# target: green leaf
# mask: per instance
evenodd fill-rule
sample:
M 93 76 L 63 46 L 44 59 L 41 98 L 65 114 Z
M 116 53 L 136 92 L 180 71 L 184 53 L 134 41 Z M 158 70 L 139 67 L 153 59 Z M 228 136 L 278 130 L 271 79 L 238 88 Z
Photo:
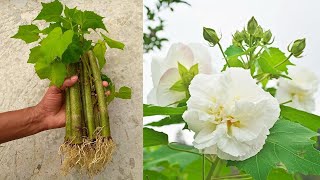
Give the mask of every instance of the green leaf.
M 26 42 L 27 43 L 29 43 L 37 41 L 40 37 L 39 35 L 40 31 L 36 25 L 30 24 L 32 25 L 23 25 L 19 26 L 19 28 L 18 33 L 11 37 L 12 38 L 20 39 Z
M 107 31 L 107 30 L 102 20 L 104 18 L 91 11 L 84 11 L 77 10 L 74 15 L 73 18 L 74 22 L 81 26 L 82 31 L 86 32 L 90 28 L 95 30 L 95 29 L 99 28 L 103 29 Z
M 29 60 L 28 58 L 28 63 L 35 63 L 40 60 L 43 59 L 43 53 L 41 51 L 41 46 L 37 46 L 35 47 L 31 49 L 30 48 Z
M 281 117 L 282 117 L 288 120 L 299 123 L 304 126 L 314 131 L 315 132 L 317 132 L 320 127 L 320 116 L 303 111 L 290 107 L 283 105 L 280 106 L 281 110 Z
M 183 114 L 187 107 L 164 107 L 156 106 L 145 104 L 143 106 L 143 115 L 145 116 L 162 115 L 179 115 Z
M 53 61 L 56 57 L 62 58 L 63 53 L 65 52 L 69 45 L 72 41 L 74 32 L 71 30 L 65 31 L 67 32 L 62 33 L 62 29 L 60 27 L 56 27 L 50 32 L 46 38 L 42 40 L 41 45 L 41 50 L 44 55 L 45 55 L 48 62 Z
M 199 72 L 198 63 L 194 65 L 189 69 L 189 73 L 190 73 L 194 76 L 198 74 Z
M 50 3 L 41 3 L 43 8 L 42 9 L 38 16 L 34 19 L 37 20 L 45 20 L 47 22 L 60 22 L 60 17 L 63 10 L 63 5 L 57 0 L 54 1 Z
M 258 60 L 258 63 L 261 69 L 264 73 L 270 73 L 274 75 L 278 75 L 282 73 L 283 72 L 287 72 L 288 68 L 286 67 L 289 65 L 293 65 L 289 60 L 285 61 L 287 58 L 284 53 L 277 48 L 269 48 L 268 50 L 264 50 L 262 54 L 260 56 Z
M 51 80 L 51 84 L 55 85 L 59 87 L 63 84 L 64 80 L 67 75 L 67 71 L 65 65 L 63 63 L 59 62 L 56 62 L 51 64 L 51 76 L 48 78 Z
M 188 69 L 184 66 L 178 62 L 178 68 L 180 76 L 182 77 L 186 74 L 188 74 Z
M 170 149 L 168 146 L 162 146 L 158 149 L 155 151 L 148 153 L 144 155 L 144 161 L 145 161 L 144 165 L 144 169 L 149 169 L 157 166 L 159 163 L 167 161 L 168 162 L 172 165 L 177 164 L 183 169 L 190 164 L 199 158 L 199 154 L 193 154 L 198 152 L 199 151 L 190 146 L 179 144 L 172 144 L 169 146 L 171 146 L 177 149 L 194 152 L 194 153 L 187 152 Z
M 274 126 L 270 131 L 270 135 L 269 135 L 263 148 L 258 154 L 246 160 L 242 161 L 237 161 L 231 162 L 228 164 L 235 166 L 244 171 L 250 174 L 254 179 L 261 180 L 265 180 L 270 172 L 273 168 L 284 167 L 290 174 L 296 173 L 309 174 L 320 175 L 320 151 L 316 150 L 313 146 L 315 142 L 309 138 L 319 135 L 318 134 L 299 124 L 295 123 L 285 120 L 278 120 Z
M 71 19 L 73 19 L 77 11 L 78 11 L 76 7 L 72 8 L 70 8 L 66 6 L 65 5 L 64 13 L 66 18 Z
M 106 47 L 105 42 L 104 42 L 100 40 L 98 40 L 98 41 L 95 46 L 94 45 L 93 51 L 98 60 L 99 65 L 100 69 L 102 69 L 106 62 L 105 57 Z
M 119 92 L 116 93 L 115 96 L 115 97 L 123 99 L 131 99 L 131 88 L 124 86 L 119 89 Z
M 243 63 L 237 58 L 242 55 L 246 53 L 242 50 L 243 49 L 235 45 L 232 45 L 228 47 L 225 52 L 226 55 L 228 60 L 228 65 L 229 63 L 230 67 L 244 67 Z
M 50 64 L 44 61 L 38 61 L 35 65 L 35 70 L 38 75 L 40 79 L 45 79 L 50 77 L 51 75 L 51 68 Z
M 112 39 L 101 33 L 101 34 L 105 41 L 108 45 L 110 48 L 114 48 L 123 50 L 125 46 L 123 43 Z
M 62 62 L 66 64 L 75 63 L 75 62 L 79 62 L 80 58 L 83 54 L 84 52 L 82 48 L 81 49 L 82 44 L 81 44 L 79 36 L 74 35 L 73 38 L 72 42 L 65 51 L 62 56 Z
M 150 170 L 144 170 L 143 173 L 143 180 L 169 180 L 168 177 L 167 177 L 163 174 L 159 172 Z
M 194 161 L 188 165 L 184 168 L 183 173 L 187 175 L 186 176 L 185 180 L 196 180 L 202 177 L 202 168 L 203 170 L 202 163 L 202 156 L 198 156 L 198 159 Z M 211 164 L 206 158 L 205 161 L 205 167 L 206 173 L 207 175 L 210 169 L 210 164 Z
M 147 126 L 153 126 L 157 127 L 166 125 L 177 124 L 184 123 L 184 121 L 181 115 L 171 115 L 173 116 L 166 117 L 162 119 L 161 120 L 156 122 L 152 122 L 148 124 L 145 125 Z
M 56 61 L 52 63 L 47 63 L 44 61 L 38 61 L 35 66 L 35 68 L 36 72 L 41 79 L 49 78 L 47 79 L 51 80 L 51 84 L 55 85 L 59 87 L 62 85 L 67 74 L 66 68 L 64 64 L 61 62 Z
M 268 176 L 268 180 L 280 180 L 278 179 L 285 180 L 295 180 L 294 175 L 288 174 L 285 169 L 277 168 L 278 169 L 273 169 L 269 174 Z
M 187 90 L 187 88 L 182 80 L 178 80 L 177 82 L 173 84 L 170 88 L 170 90 L 181 92 L 183 92 Z
M 225 51 L 226 56 L 229 58 L 237 57 L 243 55 L 244 52 L 243 49 L 235 45 L 232 45 L 228 47 Z
M 143 128 L 143 147 L 155 146 L 160 145 L 164 145 L 168 144 L 168 135 L 164 133 L 156 131 L 152 129 L 148 128 Z
M 59 22 L 55 22 L 57 23 L 50 23 L 49 27 L 46 28 L 41 31 L 41 33 L 45 34 L 49 34 L 53 29 L 57 27 L 61 27 L 61 23 Z

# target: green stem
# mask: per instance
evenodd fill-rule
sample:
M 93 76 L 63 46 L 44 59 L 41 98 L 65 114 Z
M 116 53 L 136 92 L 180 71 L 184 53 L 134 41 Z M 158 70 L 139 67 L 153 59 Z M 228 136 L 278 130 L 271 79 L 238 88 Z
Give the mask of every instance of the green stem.
M 225 60 L 228 67 L 230 67 L 230 65 L 227 59 L 227 57 L 226 57 L 224 52 L 220 43 L 219 42 L 217 43 L 222 54 Z
M 215 178 L 216 176 L 217 178 L 220 173 L 223 166 L 223 161 L 219 158 L 217 156 L 217 162 L 216 160 L 215 168 L 213 172 L 211 177 Z
M 101 127 L 102 125 L 101 135 L 104 137 L 111 137 L 110 134 L 110 127 L 108 113 L 107 106 L 104 89 L 102 85 L 101 75 L 100 70 L 98 67 L 96 59 L 92 51 L 88 51 L 89 62 L 91 67 L 92 72 L 94 79 L 95 87 L 97 94 L 98 102 L 100 113 Z
M 281 62 L 274 66 L 274 68 L 276 68 L 283 64 L 290 59 L 293 54 L 292 52 L 285 60 Z
M 202 154 L 202 179 L 205 180 L 205 154 Z
M 219 158 L 217 157 L 216 156 L 214 160 L 211 164 L 210 170 L 207 176 L 206 180 L 211 180 L 213 174 L 216 167 L 217 162 L 218 164 Z
M 72 141 L 74 144 L 78 144 L 82 143 L 82 129 L 81 120 L 82 122 L 81 113 L 81 100 L 80 91 L 79 82 L 78 82 L 68 89 L 70 89 L 70 97 L 71 111 L 72 137 Z M 79 64 L 71 64 L 70 67 L 70 73 L 73 75 L 78 74 L 77 70 L 78 66 L 77 65 Z
M 83 76 L 83 84 L 84 88 L 83 95 L 85 107 L 85 112 L 87 131 L 88 129 L 88 135 L 89 139 L 93 139 L 94 138 L 95 124 L 93 110 L 93 106 L 91 96 L 91 89 L 89 75 L 88 68 L 90 67 L 87 67 L 85 62 L 84 61 L 88 62 L 88 58 L 85 56 L 82 57 L 82 62 L 83 72 L 82 70 Z
M 71 117 L 71 113 L 70 96 L 70 90 L 68 87 L 66 90 L 65 100 L 66 102 L 66 128 L 65 141 L 69 141 L 71 139 L 72 135 L 72 130 Z
M 82 108 L 84 110 L 80 111 L 82 112 L 82 122 L 81 120 L 82 128 L 82 134 L 83 136 L 87 136 L 87 130 L 86 123 L 87 125 L 86 110 L 86 105 L 84 95 L 84 79 L 83 66 L 81 62 L 79 63 L 80 71 L 80 76 L 79 81 L 80 79 L 81 96 Z
M 226 176 L 222 177 L 212 178 L 212 180 L 217 180 L 232 179 L 251 179 L 251 176 L 247 174 L 239 174 L 241 175 L 236 175 Z
M 176 148 L 170 145 L 175 143 L 170 143 L 167 145 L 170 149 L 174 150 L 184 152 L 195 154 L 201 156 L 199 155 L 203 155 L 202 154 L 195 152 L 183 149 Z M 213 163 L 211 159 L 207 157 L 205 157 L 209 162 Z

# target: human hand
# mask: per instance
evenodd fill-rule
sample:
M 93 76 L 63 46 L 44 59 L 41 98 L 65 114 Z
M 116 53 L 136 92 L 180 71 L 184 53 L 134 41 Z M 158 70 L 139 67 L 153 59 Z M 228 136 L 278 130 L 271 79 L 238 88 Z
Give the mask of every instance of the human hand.
M 65 126 L 65 97 L 64 99 L 65 93 L 65 89 L 74 85 L 78 80 L 78 76 L 72 76 L 72 77 L 65 80 L 63 84 L 60 88 L 53 86 L 49 87 L 49 88 L 44 96 L 40 102 L 34 108 L 36 113 L 41 117 L 41 121 L 44 126 L 44 129 L 49 129 L 60 128 Z M 104 87 L 105 87 L 109 86 L 107 81 L 103 81 L 102 83 Z M 109 95 L 110 91 L 108 91 L 104 94 Z

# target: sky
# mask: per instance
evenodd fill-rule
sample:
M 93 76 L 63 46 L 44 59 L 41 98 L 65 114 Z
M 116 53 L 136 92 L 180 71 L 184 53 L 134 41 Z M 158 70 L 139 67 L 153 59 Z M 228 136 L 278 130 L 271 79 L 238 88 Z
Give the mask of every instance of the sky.
M 160 15 L 166 20 L 165 26 L 165 30 L 161 35 L 171 40 L 163 46 L 162 51 L 155 51 L 144 55 L 144 103 L 146 103 L 146 97 L 148 92 L 152 89 L 152 85 L 150 67 L 150 63 L 153 57 L 165 57 L 171 44 L 180 42 L 188 44 L 192 42 L 201 43 L 206 46 L 208 46 L 202 36 L 202 27 L 209 27 L 214 29 L 222 35 L 221 45 L 224 47 L 231 43 L 231 35 L 237 30 L 241 30 L 246 24 L 249 19 L 253 16 L 257 19 L 258 23 L 265 29 L 270 29 L 275 37 L 274 45 L 286 52 L 287 46 L 296 39 L 301 38 L 306 38 L 307 45 L 303 54 L 303 58 L 297 59 L 293 58 L 291 61 L 297 65 L 305 67 L 316 73 L 320 80 L 320 52 L 319 48 L 320 42 L 320 17 L 319 13 L 320 1 L 316 0 L 300 1 L 302 0 L 226 0 L 222 1 L 212 0 L 186 0 L 192 6 L 181 5 L 177 5 L 174 12 L 166 11 Z M 208 48 L 218 70 L 223 63 L 222 56 L 217 48 Z M 320 115 L 320 93 L 318 90 L 316 101 L 317 104 L 315 113 Z M 171 127 L 164 130 L 172 132 L 182 127 Z M 153 4 L 155 0 L 146 0 L 143 2 L 147 5 Z M 144 122 L 152 121 L 157 118 L 147 118 Z

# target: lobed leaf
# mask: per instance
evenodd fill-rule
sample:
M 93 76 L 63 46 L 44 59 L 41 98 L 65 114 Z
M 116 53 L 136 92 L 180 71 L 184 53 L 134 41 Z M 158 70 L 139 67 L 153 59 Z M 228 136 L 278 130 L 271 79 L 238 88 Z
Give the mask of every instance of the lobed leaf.
M 62 58 L 63 53 L 65 52 L 69 45 L 72 41 L 74 33 L 72 30 L 69 30 L 63 33 L 62 34 L 62 30 L 60 27 L 56 27 L 50 32 L 46 38 L 42 40 L 41 45 L 41 50 L 46 57 L 47 62 L 51 62 L 56 58 Z
M 289 60 L 285 61 L 287 58 L 284 53 L 277 48 L 269 48 L 268 51 L 266 50 L 265 49 L 258 59 L 258 63 L 261 69 L 264 73 L 270 73 L 274 75 L 279 75 L 284 72 L 287 72 L 288 68 L 286 67 L 289 65 L 293 65 Z
M 296 173 L 309 174 L 320 175 L 320 151 L 319 151 L 313 147 L 315 142 L 309 138 L 319 135 L 318 134 L 299 124 L 283 119 L 277 121 L 273 128 L 271 128 L 270 133 L 262 150 L 256 155 L 246 160 L 242 161 L 230 161 L 229 164 L 235 166 L 244 171 L 248 173 L 255 179 L 259 180 L 263 180 L 267 179 L 268 175 L 272 169 L 281 167 L 285 169 L 290 174 Z
M 20 39 L 26 42 L 27 43 L 29 43 L 37 41 L 40 37 L 39 35 L 40 31 L 36 25 L 30 24 L 32 25 L 23 25 L 19 26 L 19 27 L 18 33 L 11 37 L 13 38 Z
M 50 3 L 41 3 L 42 5 L 42 9 L 38 16 L 34 19 L 37 20 L 45 20 L 47 22 L 59 22 L 61 21 L 60 17 L 63 10 L 63 5 L 57 0 L 54 1 Z
M 320 127 L 320 116 L 303 111 L 287 106 L 283 105 L 280 106 L 281 110 L 281 117 L 282 117 L 288 120 L 299 123 L 304 126 L 314 131 L 315 132 L 317 132 Z
M 103 29 L 107 31 L 107 30 L 102 20 L 103 18 L 103 17 L 98 15 L 95 13 L 91 11 L 84 11 L 76 10 L 72 18 L 74 21 L 75 22 L 81 27 L 82 31 L 88 31 L 89 27 L 90 28 L 94 30 L 98 28 L 99 28 Z

